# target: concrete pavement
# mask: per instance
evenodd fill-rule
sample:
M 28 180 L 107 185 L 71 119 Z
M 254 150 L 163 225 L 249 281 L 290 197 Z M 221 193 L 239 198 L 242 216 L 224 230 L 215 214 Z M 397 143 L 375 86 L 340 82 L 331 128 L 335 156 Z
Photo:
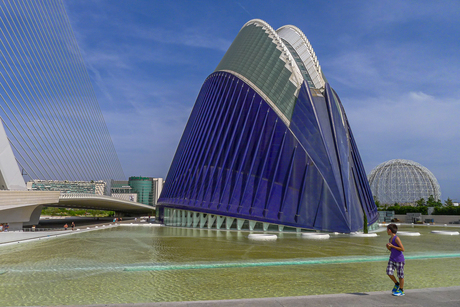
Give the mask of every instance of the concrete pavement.
M 0 232 L 0 246 L 21 243 L 30 242 L 32 241 L 53 238 L 60 236 L 69 235 L 89 231 L 102 229 L 117 226 L 113 224 L 107 223 L 103 225 L 95 225 L 78 227 L 73 232 L 69 226 L 69 230 L 58 229 L 60 230 L 53 230 L 45 231 L 38 229 L 35 231 L 16 231 Z
M 410 289 L 406 290 L 406 295 L 402 297 L 395 297 L 391 295 L 391 291 L 381 292 L 358 293 L 323 295 L 271 298 L 249 299 L 182 302 L 166 302 L 139 304 L 117 304 L 95 305 L 85 305 L 85 307 L 98 307 L 102 306 L 115 307 L 125 307 L 129 306 L 138 307 L 232 307 L 299 307 L 303 306 L 314 307 L 332 306 L 377 307 L 401 306 L 410 307 L 414 306 L 431 307 L 456 307 L 460 306 L 460 286 L 455 287 L 418 289 Z
M 121 226 L 144 226 L 157 227 L 161 224 L 144 223 L 127 220 L 127 221 L 120 222 L 114 223 L 106 221 L 105 223 L 95 224 L 78 225 L 73 232 L 70 227 L 71 223 L 69 222 L 67 223 L 69 226 L 68 230 L 63 230 L 63 228 L 56 228 L 53 230 L 47 230 L 45 231 L 39 228 L 36 229 L 36 231 L 16 231 L 0 232 L 0 247 L 3 245 L 8 245 L 46 239 L 53 238 L 60 236 L 68 235 L 90 231 L 100 230 L 102 229 Z M 61 222 L 60 224 L 65 224 Z

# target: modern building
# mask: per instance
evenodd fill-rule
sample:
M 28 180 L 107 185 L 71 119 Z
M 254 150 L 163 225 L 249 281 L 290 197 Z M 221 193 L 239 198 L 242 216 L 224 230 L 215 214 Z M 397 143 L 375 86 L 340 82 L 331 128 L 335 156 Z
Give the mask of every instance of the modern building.
M 159 198 L 161 191 L 163 187 L 163 179 L 161 178 L 143 177 L 139 176 L 139 177 L 134 176 L 130 177 L 129 176 L 128 185 L 132 188 L 132 192 L 137 194 L 137 202 L 147 205 L 156 206 L 158 198 Z
M 111 196 L 115 198 L 130 201 L 137 202 L 138 194 L 134 192 L 131 186 L 129 186 L 128 181 L 118 181 L 112 180 L 111 187 Z
M 437 200 L 441 200 L 441 191 L 438 182 L 433 173 L 423 166 L 411 160 L 397 159 L 393 159 L 380 164 L 372 170 L 369 176 L 369 183 L 374 197 L 382 204 L 392 204 L 397 203 L 401 205 L 412 205 L 423 197 L 426 201 L 431 195 Z
M 103 181 L 69 181 L 47 180 L 36 180 L 27 182 L 27 189 L 31 191 L 58 191 L 62 193 L 67 193 L 90 194 L 103 195 L 106 190 L 106 183 Z
M 1 54 L 0 59 L 1 82 L 0 93 L 0 177 L 0 189 L 26 189 L 25 181 L 47 180 L 63 182 L 91 181 L 97 178 L 108 183 L 113 179 L 124 179 L 125 177 L 93 89 L 73 31 L 61 0 L 41 1 L 23 1 L 13 0 L 0 3 Z M 110 189 L 106 189 L 106 194 L 110 193 Z
M 167 225 L 215 228 L 240 229 L 246 225 L 251 229 L 260 227 L 264 230 L 306 229 L 349 233 L 362 229 L 365 214 L 369 224 L 376 222 L 378 215 L 357 147 L 340 99 L 325 78 L 311 44 L 299 28 L 289 25 L 275 30 L 263 20 L 254 19 L 244 25 L 213 73 L 207 77 L 198 96 L 173 160 L 157 208 L 157 217 Z

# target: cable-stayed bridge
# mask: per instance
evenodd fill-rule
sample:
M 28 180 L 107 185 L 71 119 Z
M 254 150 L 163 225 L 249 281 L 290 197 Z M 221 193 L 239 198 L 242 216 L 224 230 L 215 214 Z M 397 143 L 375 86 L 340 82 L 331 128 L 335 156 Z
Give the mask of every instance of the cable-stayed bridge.
M 147 212 L 153 208 L 139 204 L 98 195 L 67 195 L 61 197 L 59 192 L 27 192 L 25 182 L 31 180 L 88 181 L 104 180 L 107 184 L 105 194 L 110 194 L 110 180 L 124 180 L 125 176 L 106 124 L 81 53 L 62 0 L 39 0 L 35 1 L 13 0 L 1 0 L 0 5 L 0 191 L 0 209 L 0 222 L 19 223 L 27 222 L 34 219 L 42 205 L 102 209 L 136 213 Z
M 41 0 L 37 1 L 5 0 L 0 2 L 0 117 L 21 173 L 26 181 L 35 179 L 48 180 L 103 180 L 110 184 L 110 179 L 124 179 L 125 177 L 100 108 L 68 17 L 61 0 Z
M 0 223 L 8 222 L 10 226 L 10 230 L 21 230 L 23 225 L 34 225 L 38 224 L 42 206 L 102 210 L 106 210 L 136 215 L 143 215 L 152 214 L 154 208 L 150 206 L 135 202 L 114 198 L 109 196 L 92 194 L 62 193 L 56 191 L 0 191 Z

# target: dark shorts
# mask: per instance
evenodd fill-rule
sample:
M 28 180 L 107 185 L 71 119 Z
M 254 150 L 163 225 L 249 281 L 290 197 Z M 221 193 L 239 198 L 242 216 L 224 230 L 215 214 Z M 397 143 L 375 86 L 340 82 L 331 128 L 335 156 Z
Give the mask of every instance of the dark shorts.
M 405 263 L 403 262 L 396 262 L 389 260 L 388 265 L 386 271 L 387 275 L 394 275 L 394 271 L 396 270 L 397 272 L 398 278 L 404 278 L 404 267 Z

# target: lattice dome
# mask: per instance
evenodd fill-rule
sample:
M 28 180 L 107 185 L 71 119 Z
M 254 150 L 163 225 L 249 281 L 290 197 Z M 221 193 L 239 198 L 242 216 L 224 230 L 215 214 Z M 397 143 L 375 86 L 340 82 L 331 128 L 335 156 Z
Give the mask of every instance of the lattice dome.
M 436 200 L 441 199 L 441 194 L 440 187 L 436 178 L 427 168 L 413 161 L 401 159 L 395 159 L 382 163 L 373 169 L 368 178 L 373 196 L 382 204 L 389 204 L 400 203 L 398 204 L 413 203 L 423 197 L 426 201 L 432 195 Z

